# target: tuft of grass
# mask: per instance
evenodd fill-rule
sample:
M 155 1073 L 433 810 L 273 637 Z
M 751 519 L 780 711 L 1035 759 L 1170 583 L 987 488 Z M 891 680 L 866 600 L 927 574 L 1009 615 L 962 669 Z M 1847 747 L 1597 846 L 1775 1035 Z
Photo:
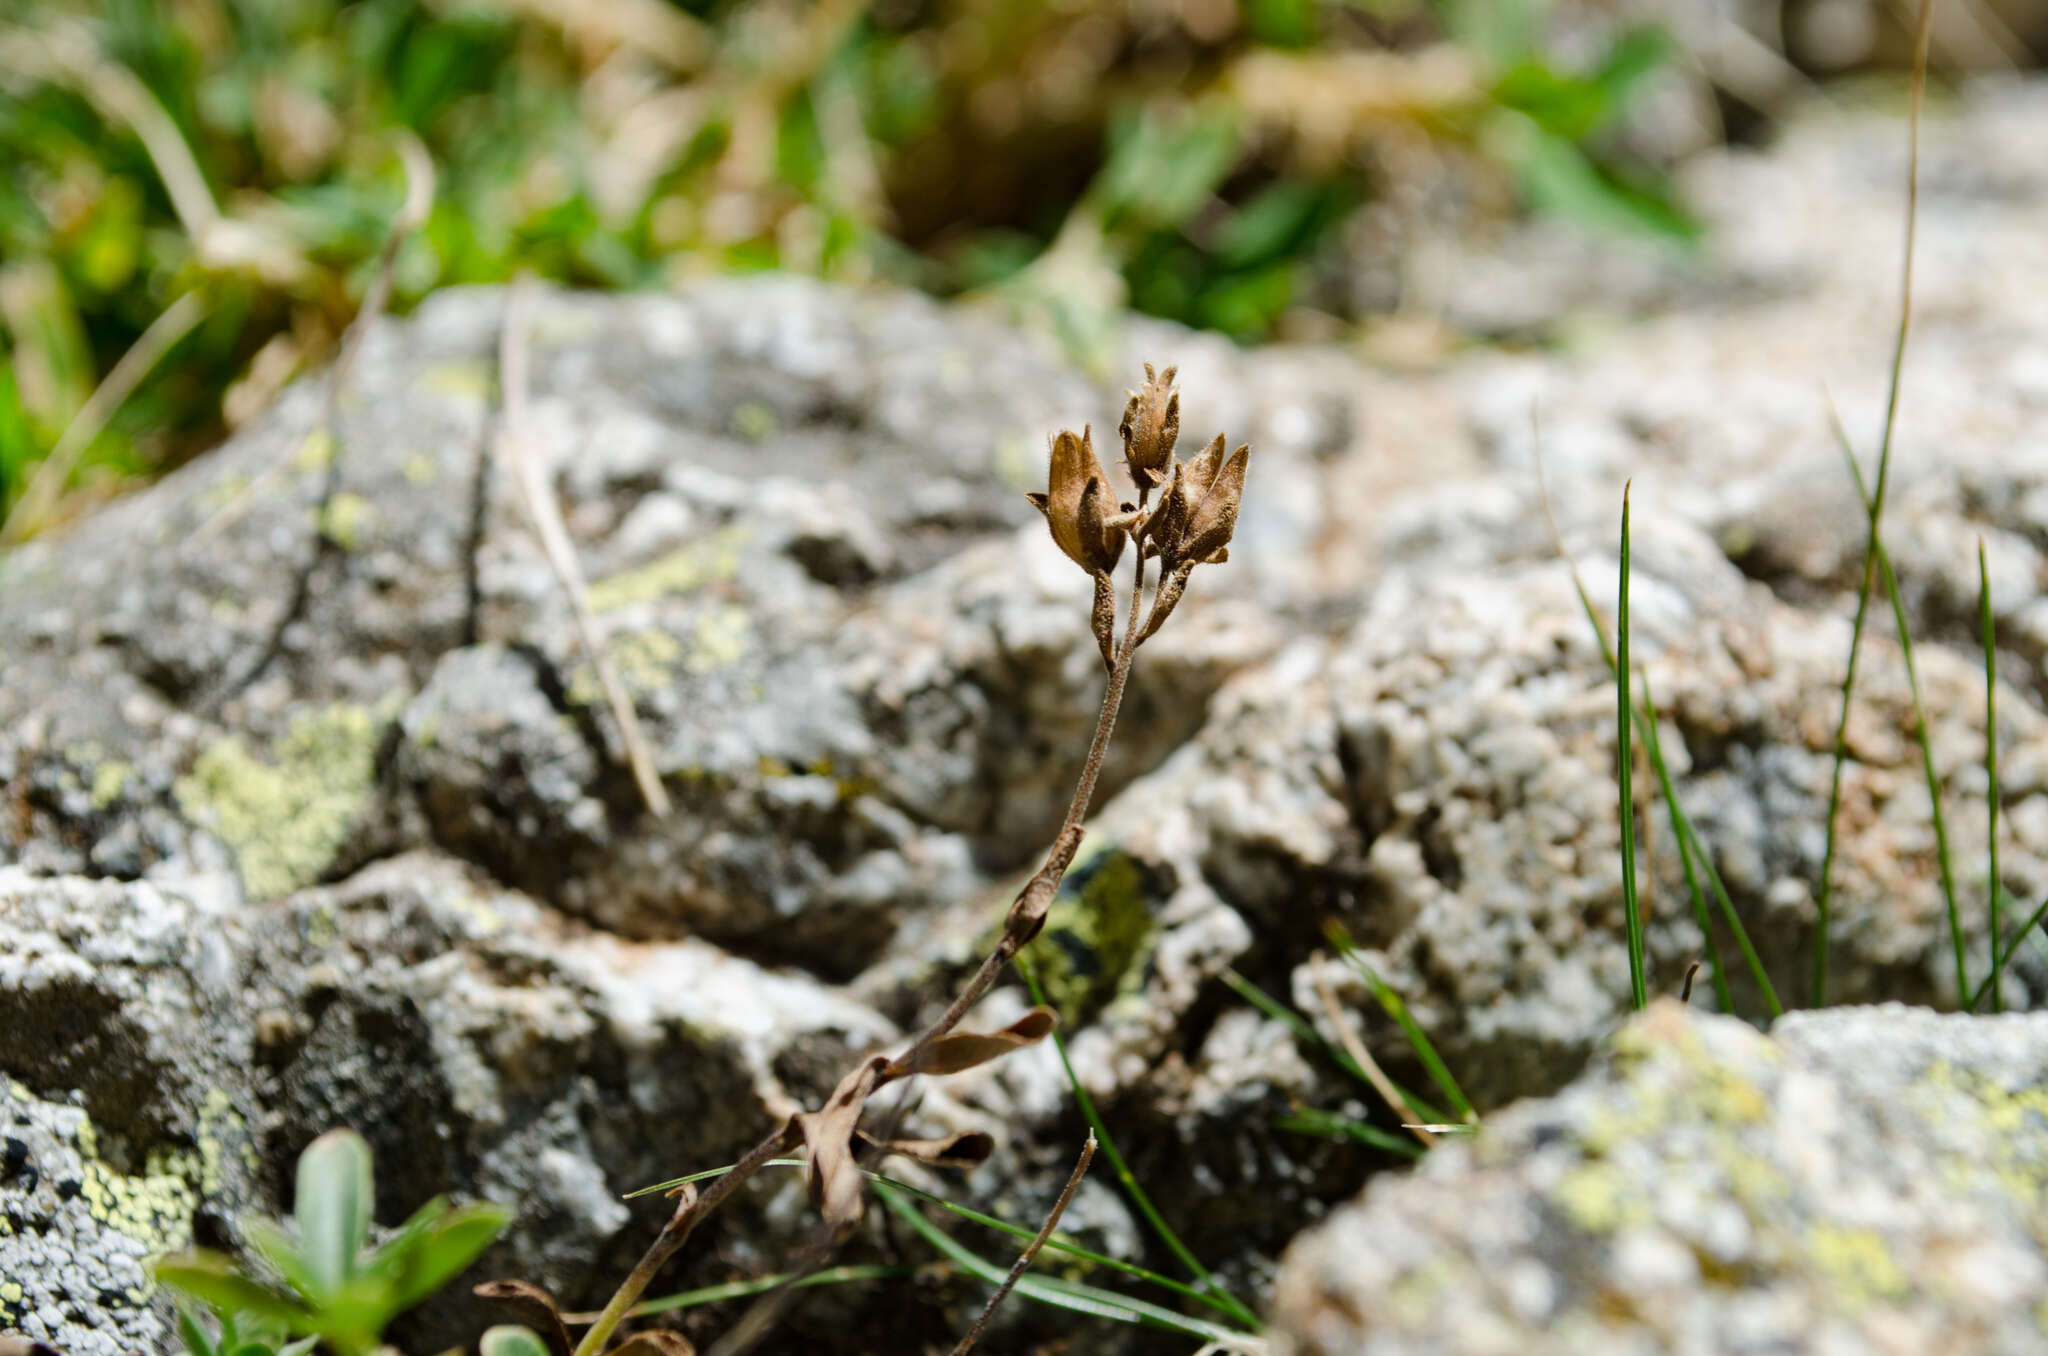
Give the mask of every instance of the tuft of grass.
M 1643 702 L 1631 711 L 1660 789 L 1679 849 L 1679 857 L 1703 940 L 1716 996 L 1723 1012 L 1734 1012 L 1726 970 L 1712 928 L 1701 876 L 1711 890 L 1726 924 L 1738 943 L 1752 977 L 1774 1018 L 1784 1009 L 1710 856 L 1700 841 L 1676 791 L 1661 745 L 1654 707 L 1645 678 Z M 1576 595 L 1591 628 L 1611 679 L 1619 684 L 1621 668 L 1590 595 L 1567 550 L 1551 509 L 1542 472 L 1539 437 L 1535 466 L 1540 503 L 1557 553 L 1566 566 Z
M 1195 1278 L 1198 1288 L 1215 1297 L 1225 1311 L 1247 1331 L 1258 1331 L 1262 1326 L 1253 1312 L 1227 1290 L 1199 1260 L 1166 1221 L 1137 1180 L 1072 1065 L 1065 1043 L 1056 1028 L 1050 1035 L 1077 1102 L 1125 1192 L 1156 1236 Z M 1037 1004 L 1045 1005 L 1046 999 L 1034 967 L 1020 955 L 1015 962 Z
M 1648 1007 L 1645 971 L 1643 929 L 1636 877 L 1634 797 L 1632 786 L 1633 744 L 1631 736 L 1632 707 L 1629 653 L 1630 635 L 1629 591 L 1631 543 L 1630 530 L 1630 484 L 1625 484 L 1621 516 L 1617 618 L 1616 690 L 1617 694 L 1617 754 L 1622 876 L 1626 938 L 1633 1006 L 1639 1011 Z
M 1987 899 L 1991 948 L 1991 972 L 1988 980 L 1994 1012 L 2003 1012 L 2002 980 L 2004 967 L 1999 945 L 2002 930 L 2001 897 L 2002 889 L 1998 850 L 1998 822 L 2000 806 L 1997 754 L 1995 628 L 1985 547 L 1981 537 L 1977 547 L 1980 582 L 1979 613 L 1985 680 L 1985 740 L 1984 763 L 1987 781 Z M 1975 1009 L 1975 997 L 1969 1007 Z

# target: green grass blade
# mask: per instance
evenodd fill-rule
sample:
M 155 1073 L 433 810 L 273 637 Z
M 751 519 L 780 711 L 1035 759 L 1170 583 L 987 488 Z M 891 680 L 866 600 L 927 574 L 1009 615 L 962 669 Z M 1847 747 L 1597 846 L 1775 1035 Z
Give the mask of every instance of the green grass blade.
M 1044 1243 L 1043 1250 L 1057 1252 L 1097 1265 L 1113 1269 L 1207 1306 L 1221 1313 L 1234 1316 L 1228 1306 L 1212 1295 L 1150 1270 L 1064 1241 L 1056 1233 Z M 964 1206 L 896 1179 L 868 1171 L 869 1179 L 928 1203 L 939 1206 L 964 1219 L 1027 1241 L 1036 1236 L 1036 1229 L 1013 1224 Z
M 907 1265 L 862 1265 L 833 1266 L 791 1280 L 788 1274 L 775 1274 L 672 1294 L 641 1302 L 629 1311 L 630 1316 L 641 1317 L 676 1311 L 767 1292 L 788 1283 L 793 1289 L 874 1280 L 906 1278 L 915 1274 L 917 1268 Z
M 2022 927 L 2014 933 L 2011 939 L 2002 949 L 1997 946 L 1997 940 L 1994 936 L 1994 974 L 2001 973 L 2022 941 L 2048 920 L 2048 898 L 2045 898 Z M 1966 1011 L 1973 1011 L 1978 1007 L 1991 983 L 1989 976 L 1972 997 Z
M 1995 627 L 1985 546 L 1980 536 L 1977 550 L 1980 580 L 1980 626 L 1985 678 L 1985 741 L 1984 764 L 1987 780 L 1987 853 L 1988 905 L 1992 960 L 1989 982 L 1994 1012 L 2003 1012 L 2002 978 L 2004 969 L 1999 944 L 2002 933 L 2001 884 L 1998 850 L 1998 822 L 2000 803 L 1997 756 Z M 1976 1006 L 1973 996 L 1971 1011 Z
M 1416 1055 L 1441 1093 L 1456 1111 L 1455 1118 L 1476 1124 L 1477 1114 L 1449 1070 L 1398 994 L 1382 979 L 1365 958 L 1347 931 L 1336 920 L 1327 920 L 1324 933 L 1344 960 L 1364 977 L 1384 1010 L 1399 1025 Z
M 1632 785 L 1633 744 L 1632 737 L 1632 707 L 1629 653 L 1630 637 L 1629 587 L 1630 579 L 1630 519 L 1629 486 L 1625 485 L 1621 519 L 1616 662 L 1616 725 L 1622 877 L 1626 936 L 1632 1000 L 1638 1012 L 1648 1006 L 1643 935 L 1636 876 L 1634 803 Z
M 1894 342 L 1874 492 L 1865 496 L 1869 520 L 1860 586 L 1842 686 L 1842 699 L 1835 733 L 1824 851 L 1818 893 L 1810 1004 L 1817 1007 L 1826 1005 L 1832 867 L 1837 845 L 1837 826 L 1843 770 L 1847 755 L 1846 735 L 1854 689 L 1856 666 L 1880 549 L 1880 526 L 1885 506 L 1904 359 L 1910 328 L 1914 253 L 1917 222 L 1920 111 L 1923 102 L 1932 8 L 1931 0 L 1921 0 L 1915 40 L 1909 119 L 1909 151 L 1899 319 Z
M 1934 761 L 1930 730 L 1919 684 L 1910 633 L 1897 581 L 1887 552 L 1880 543 L 1878 559 L 1884 585 L 1888 593 L 1900 643 L 1916 725 L 1923 775 L 1929 796 L 1932 825 L 1936 841 L 1938 871 L 1950 928 L 1959 1000 L 1972 992 L 1968 978 L 1965 944 L 1951 851 L 1943 807 L 1941 783 Z
M 1285 1025 L 1295 1037 L 1298 1046 L 1319 1051 L 1330 1058 L 1363 1087 L 1379 1095 L 1366 1073 L 1342 1047 L 1325 1039 L 1307 1019 L 1266 992 L 1234 970 L 1226 968 L 1222 976 L 1226 985 L 1261 1012 Z M 1414 1109 L 1434 1122 L 1446 1122 L 1453 1118 L 1389 1077 L 1389 1081 Z M 1411 1142 L 1403 1141 L 1407 1148 L 1415 1148 Z
M 1166 1222 L 1134 1176 L 1089 1095 L 1075 1073 L 1062 1036 L 1056 1028 L 1050 1035 L 1077 1101 L 1126 1193 L 1153 1231 L 1196 1280 L 1198 1286 L 1217 1296 L 1237 1321 L 1253 1332 L 1261 1327 L 1255 1315 L 1216 1280 Z M 1044 1006 L 1047 1001 L 1034 969 L 1020 955 L 1016 963 L 1036 1002 Z
M 1015 1293 L 1049 1305 L 1125 1323 L 1138 1324 L 1177 1332 L 1207 1341 L 1234 1342 L 1242 1333 L 1114 1292 L 1028 1273 L 1016 1284 Z M 973 1253 L 934 1225 L 913 1203 L 887 1182 L 873 1184 L 878 1198 L 953 1264 L 991 1284 L 1000 1284 L 1009 1270 Z
M 1652 765 L 1657 774 L 1674 835 L 1679 841 L 1681 861 L 1693 861 L 1704 871 L 1719 906 L 1774 1017 L 1784 1010 L 1714 865 L 1692 828 L 1655 740 L 1652 715 L 1640 707 L 1633 712 L 1647 744 L 1653 744 Z M 1565 556 L 1565 562 L 1578 597 L 1612 679 L 1620 673 L 1617 660 L 1590 596 L 1574 564 Z M 1696 918 L 1706 910 L 1689 871 L 1687 880 L 1695 886 Z M 1726 991 L 1725 978 L 1717 984 L 1717 992 Z M 1710 947 L 1710 959 L 1719 953 Z M 1561 538 L 1557 550 L 1564 555 Z M 1711 942 L 1711 932 L 1704 936 Z
M 1712 924 L 1689 835 L 1674 828 L 1674 836 L 1696 923 L 1701 933 L 1712 984 L 1719 1010 L 1731 1016 L 1734 1012 L 1732 995 L 1718 944 L 1714 937 Z M 1649 762 L 1667 806 L 1676 806 L 1677 802 L 1663 751 L 1655 704 L 1646 672 L 1641 677 L 1643 692 L 1642 706 L 1644 714 L 1642 733 Z M 1738 920 L 1735 925 L 1738 935 L 1744 935 Z
M 1303 1107 L 1274 1121 L 1275 1129 L 1327 1139 L 1357 1142 L 1411 1160 L 1422 1158 L 1423 1147 L 1410 1138 L 1394 1134 L 1362 1120 L 1319 1109 Z
M 624 1194 L 622 1198 L 628 1200 L 674 1189 L 683 1185 L 721 1176 L 730 1171 L 735 1165 L 729 1164 L 642 1187 Z M 786 1158 L 770 1160 L 763 1166 L 776 1167 L 801 1167 L 807 1165 L 803 1159 Z
M 1869 542 L 1894 619 L 1908 683 L 1924 777 L 1930 799 L 1931 820 L 1936 839 L 1938 869 L 1949 923 L 1958 985 L 1958 1002 L 1972 992 L 1968 980 L 1964 939 L 1938 774 L 1934 765 L 1930 732 L 1919 683 L 1910 631 L 1893 567 L 1879 531 L 1879 506 L 1867 487 L 1842 423 L 1831 409 L 1831 424 L 1870 523 Z

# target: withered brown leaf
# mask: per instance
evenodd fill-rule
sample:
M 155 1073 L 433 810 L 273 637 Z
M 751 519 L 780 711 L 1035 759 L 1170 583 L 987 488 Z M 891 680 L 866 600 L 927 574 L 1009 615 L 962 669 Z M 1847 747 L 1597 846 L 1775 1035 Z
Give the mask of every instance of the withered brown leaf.
M 834 1238 L 843 1237 L 858 1225 L 864 1203 L 864 1184 L 853 1149 L 853 1136 L 868 1099 L 885 1076 L 890 1063 L 884 1056 L 871 1057 L 846 1076 L 820 1110 L 800 1114 L 793 1118 L 808 1147 L 807 1185 L 812 1200 Z
M 1049 1007 L 1035 1007 L 1009 1025 L 995 1032 L 983 1033 L 955 1032 L 915 1049 L 901 1061 L 890 1064 L 888 1074 L 891 1078 L 921 1074 L 945 1075 L 966 1070 L 1042 1040 L 1057 1024 L 1057 1017 Z
M 987 1160 L 994 1147 L 993 1137 L 984 1132 L 966 1131 L 936 1139 L 879 1139 L 860 1133 L 858 1137 L 864 1145 L 881 1154 L 907 1157 L 932 1166 L 952 1168 L 971 1168 Z

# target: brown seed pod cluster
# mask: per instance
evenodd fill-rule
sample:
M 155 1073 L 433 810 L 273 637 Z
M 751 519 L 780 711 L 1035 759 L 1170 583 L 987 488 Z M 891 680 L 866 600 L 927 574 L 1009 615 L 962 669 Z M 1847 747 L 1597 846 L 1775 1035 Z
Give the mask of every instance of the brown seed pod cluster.
M 1227 455 L 1227 440 L 1220 432 L 1197 456 L 1185 461 L 1174 460 L 1181 416 L 1175 366 L 1157 371 L 1147 363 L 1145 385 L 1129 393 L 1119 427 L 1126 466 L 1139 495 L 1137 503 L 1118 502 L 1094 449 L 1091 430 L 1061 432 L 1052 439 L 1047 490 L 1026 496 L 1046 516 L 1054 541 L 1096 581 L 1092 626 L 1107 668 L 1116 668 L 1114 570 L 1128 540 L 1139 547 L 1136 593 L 1142 593 L 1145 559 L 1161 562 L 1151 609 L 1132 644 L 1140 643 L 1157 631 L 1178 603 L 1197 564 L 1225 563 L 1239 510 L 1249 458 L 1248 444 Z M 1154 490 L 1163 491 L 1156 506 L 1150 502 Z

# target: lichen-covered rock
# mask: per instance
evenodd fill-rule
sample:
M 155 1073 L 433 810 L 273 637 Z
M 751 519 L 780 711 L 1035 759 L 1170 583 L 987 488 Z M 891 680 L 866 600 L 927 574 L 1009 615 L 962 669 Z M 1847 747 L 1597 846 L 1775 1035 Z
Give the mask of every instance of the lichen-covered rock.
M 1564 1092 L 1491 1116 L 1472 1141 L 1439 1147 L 1414 1174 L 1381 1180 L 1290 1249 L 1274 1293 L 1281 1351 L 1374 1356 L 1576 1352 L 2014 1352 L 2048 1350 L 2048 1234 L 2039 1207 L 2048 1169 L 2048 1015 L 1972 1018 L 1887 1007 L 1794 1014 L 1765 1035 L 1727 1018 L 1693 1015 L 1666 1001 L 1617 1033 L 1610 1058 Z

